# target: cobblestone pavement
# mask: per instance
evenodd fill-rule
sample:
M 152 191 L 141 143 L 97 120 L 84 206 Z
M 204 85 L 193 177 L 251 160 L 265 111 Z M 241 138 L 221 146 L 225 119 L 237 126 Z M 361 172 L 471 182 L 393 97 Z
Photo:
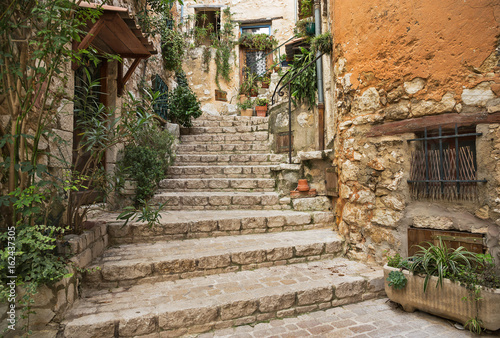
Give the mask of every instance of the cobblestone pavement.
M 272 320 L 267 323 L 260 323 L 254 326 L 247 325 L 234 328 L 229 328 L 203 334 L 196 336 L 200 338 L 223 337 L 239 338 L 266 337 L 332 337 L 336 338 L 349 337 L 363 338 L 390 337 L 402 337 L 415 338 L 436 337 L 443 338 L 480 337 L 466 330 L 460 330 L 454 327 L 454 322 L 417 311 L 413 313 L 407 313 L 394 303 L 390 302 L 387 298 L 382 298 L 310 313 L 291 318 L 279 319 Z M 481 337 L 500 337 L 500 330 L 493 333 L 483 333 Z

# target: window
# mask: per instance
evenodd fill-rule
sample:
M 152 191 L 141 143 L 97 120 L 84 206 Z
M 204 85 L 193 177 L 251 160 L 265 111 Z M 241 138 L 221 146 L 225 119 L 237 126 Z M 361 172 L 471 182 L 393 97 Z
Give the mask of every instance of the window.
M 220 12 L 217 8 L 217 10 L 202 8 L 204 9 L 195 9 L 195 28 L 194 35 L 195 33 L 195 38 L 198 44 L 211 45 L 210 37 L 214 33 L 219 32 L 220 28 Z
M 482 135 L 469 128 L 457 128 L 443 131 L 440 126 L 439 130 L 429 131 L 425 130 L 423 134 L 408 142 L 417 142 L 415 149 L 411 154 L 410 171 L 410 193 L 415 200 L 425 198 L 447 200 L 475 200 L 477 196 L 477 182 L 486 182 L 486 180 L 477 180 L 476 150 L 475 145 L 476 136 Z
M 241 34 L 264 34 L 271 35 L 271 25 L 267 24 L 265 25 L 258 25 L 246 26 L 242 26 L 240 29 Z
M 265 74 L 267 70 L 267 65 L 268 63 L 267 56 L 270 50 L 261 50 L 250 48 L 245 48 L 244 53 L 244 65 L 247 70 L 252 73 L 256 74 L 260 76 Z M 242 35 L 258 35 L 263 34 L 270 35 L 271 31 L 271 24 L 267 23 L 263 24 L 252 24 L 241 26 L 240 31 Z

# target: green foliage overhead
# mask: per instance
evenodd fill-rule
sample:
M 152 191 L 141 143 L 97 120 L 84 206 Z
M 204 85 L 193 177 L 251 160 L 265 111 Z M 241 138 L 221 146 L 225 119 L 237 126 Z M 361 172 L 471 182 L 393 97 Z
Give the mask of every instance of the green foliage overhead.
M 317 86 L 316 77 L 316 65 L 314 63 L 306 69 L 291 82 L 292 99 L 295 105 L 302 103 L 306 103 L 310 106 L 314 105 L 316 101 Z M 291 79 L 296 75 L 311 62 L 316 58 L 313 52 L 301 47 L 301 54 L 295 54 L 293 63 L 290 68 L 287 79 Z

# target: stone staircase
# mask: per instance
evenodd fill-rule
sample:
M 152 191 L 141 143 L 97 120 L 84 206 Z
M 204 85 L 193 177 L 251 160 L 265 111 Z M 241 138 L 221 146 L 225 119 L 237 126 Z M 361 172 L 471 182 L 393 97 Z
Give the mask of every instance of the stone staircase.
M 151 227 L 144 223 L 132 222 L 124 226 L 112 216 L 106 216 L 110 246 L 101 257 L 91 264 L 101 268 L 85 275 L 82 297 L 68 313 L 61 327 L 61 337 L 174 337 L 195 334 L 217 329 L 287 317 L 378 297 L 383 293 L 383 274 L 381 270 L 342 258 L 343 243 L 331 229 L 334 219 L 331 211 L 294 211 L 286 199 L 279 199 L 271 169 L 284 160 L 282 156 L 269 153 L 267 118 L 218 117 L 202 116 L 191 129 L 183 129 L 176 164 L 171 167 L 169 178 L 161 181 L 161 188 L 153 199 L 153 203 L 165 203 L 160 225 Z

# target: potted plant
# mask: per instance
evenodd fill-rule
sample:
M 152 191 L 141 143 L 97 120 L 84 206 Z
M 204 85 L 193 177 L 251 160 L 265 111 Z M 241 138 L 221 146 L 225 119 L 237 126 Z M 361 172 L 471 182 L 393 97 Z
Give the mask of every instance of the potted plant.
M 269 88 L 271 80 L 270 77 L 271 76 L 267 73 L 260 77 L 261 84 L 261 88 L 265 89 Z
M 277 46 L 278 42 L 274 37 L 264 33 L 259 34 L 244 34 L 239 38 L 238 43 L 241 46 L 252 49 L 256 49 L 260 51 L 270 50 L 275 48 Z
M 253 112 L 254 102 L 250 99 L 248 99 L 242 103 L 240 103 L 237 105 L 240 111 L 240 115 L 243 116 L 253 116 Z
M 438 245 L 427 243 L 423 246 L 419 246 L 419 251 L 413 256 L 403 260 L 399 255 L 388 258 L 388 264 L 384 266 L 385 290 L 391 300 L 402 305 L 405 311 L 411 312 L 416 309 L 460 322 L 471 331 L 478 333 L 484 328 L 494 331 L 500 329 L 500 277 L 495 272 L 491 256 L 471 253 L 462 247 L 457 249 L 447 248 L 440 238 Z
M 245 70 L 245 74 L 244 76 L 245 78 L 241 85 L 240 90 L 240 94 L 244 94 L 248 96 L 255 97 L 258 95 L 258 88 L 257 83 L 258 75 L 248 70 Z
M 267 113 L 267 106 L 269 102 L 269 100 L 265 98 L 259 98 L 255 100 L 255 107 L 256 115 L 260 117 L 265 117 Z

